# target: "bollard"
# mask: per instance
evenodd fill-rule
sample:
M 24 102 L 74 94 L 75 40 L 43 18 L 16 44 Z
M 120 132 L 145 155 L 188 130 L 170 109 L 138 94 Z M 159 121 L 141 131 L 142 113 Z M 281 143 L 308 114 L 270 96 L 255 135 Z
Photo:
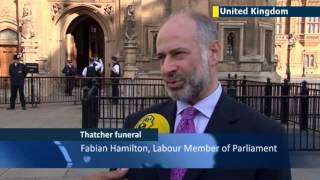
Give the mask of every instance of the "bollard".
M 309 96 L 309 91 L 307 87 L 307 82 L 305 81 L 302 82 L 302 87 L 300 95 L 300 111 L 301 109 L 299 120 L 300 130 L 302 131 L 306 131 L 308 128 L 308 117 L 309 103 L 309 99 L 308 94 Z
M 84 92 L 86 92 L 86 97 L 82 99 L 82 128 L 97 128 L 98 126 L 98 120 L 99 116 L 98 109 L 99 108 L 98 105 L 97 101 L 98 101 L 97 97 L 89 95 L 91 94 L 86 91 L 90 90 L 88 88 L 85 90 L 84 88 Z
M 88 87 L 84 87 L 83 90 L 83 99 L 87 98 L 88 97 L 89 89 Z
M 288 81 L 289 80 L 285 79 L 283 84 L 281 88 L 281 106 L 280 115 L 281 123 L 286 124 L 288 123 L 289 117 L 289 105 L 290 107 L 289 100 L 289 86 Z
M 265 87 L 265 94 L 264 109 L 264 114 L 269 117 L 271 116 L 271 106 L 272 96 L 271 98 L 272 94 L 272 86 L 270 78 L 267 78 L 267 83 Z
M 244 74 L 243 79 L 241 83 L 242 92 L 241 93 L 241 98 L 242 96 L 241 100 L 245 105 L 247 101 L 247 96 L 246 98 L 247 94 L 247 82 L 246 77 Z

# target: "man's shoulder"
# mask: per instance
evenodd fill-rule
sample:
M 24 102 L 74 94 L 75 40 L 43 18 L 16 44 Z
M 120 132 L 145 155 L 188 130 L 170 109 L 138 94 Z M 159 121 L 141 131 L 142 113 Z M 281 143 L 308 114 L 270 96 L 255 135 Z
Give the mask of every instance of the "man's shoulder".
M 274 133 L 272 132 L 283 132 L 283 128 L 280 124 L 280 123 L 273 119 L 254 109 L 243 103 L 233 100 L 234 102 L 232 103 L 234 107 L 232 108 L 233 110 L 233 114 L 237 114 L 234 116 L 240 121 L 238 122 L 247 128 L 248 132 Z

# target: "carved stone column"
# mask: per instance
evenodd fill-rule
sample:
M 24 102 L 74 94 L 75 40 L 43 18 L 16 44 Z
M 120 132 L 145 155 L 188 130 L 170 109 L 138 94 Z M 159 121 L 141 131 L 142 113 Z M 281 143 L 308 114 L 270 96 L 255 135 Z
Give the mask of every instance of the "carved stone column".
M 136 27 L 135 16 L 135 10 L 133 5 L 128 5 L 127 9 L 126 7 L 126 12 L 124 21 L 125 27 L 125 35 L 124 48 L 125 60 L 124 73 L 124 77 L 127 77 L 131 78 L 135 77 L 136 73 L 137 73 L 138 69 L 136 65 L 137 53 L 137 47 L 138 49 L 137 42 L 137 37 L 136 30 L 135 25 Z
M 31 62 L 33 63 L 37 61 L 38 59 L 39 43 L 35 36 L 37 36 L 35 30 L 33 19 L 34 16 L 32 10 L 32 6 L 31 2 L 26 2 L 23 7 L 23 11 L 21 19 L 21 24 L 20 28 L 21 34 L 21 45 L 23 57 L 24 62 L 27 63 Z M 38 61 L 37 64 L 38 62 L 40 66 L 40 64 Z

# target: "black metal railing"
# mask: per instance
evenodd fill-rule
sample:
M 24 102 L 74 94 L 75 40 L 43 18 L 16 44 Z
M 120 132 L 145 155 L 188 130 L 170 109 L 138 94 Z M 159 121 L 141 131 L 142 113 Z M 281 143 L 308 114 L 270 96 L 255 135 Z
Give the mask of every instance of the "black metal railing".
M 73 77 L 27 77 L 25 80 L 25 92 L 26 102 L 29 104 L 52 103 L 64 103 L 81 104 L 81 100 L 83 96 L 83 90 L 86 86 L 86 81 L 92 81 L 98 83 L 99 92 L 100 96 L 112 97 L 112 83 L 110 78 L 95 78 Z M 152 97 L 167 96 L 164 86 L 161 79 L 140 79 L 120 78 L 118 87 L 119 89 L 119 97 L 136 97 L 147 96 Z M 0 104 L 9 104 L 10 98 L 10 82 L 8 77 L 0 77 Z M 71 82 L 72 90 L 70 95 L 66 90 L 67 81 Z M 19 100 L 16 101 L 19 103 Z
M 302 82 L 301 84 L 284 82 L 282 83 L 272 83 L 268 78 L 266 82 L 259 82 L 251 81 L 244 79 L 231 78 L 220 80 L 225 92 L 239 101 L 258 111 L 282 124 L 288 134 L 289 146 L 290 150 L 320 150 L 320 90 L 316 84 L 309 85 L 307 82 Z M 156 96 L 159 94 L 155 94 L 151 97 L 132 94 L 132 97 L 128 96 L 111 97 L 110 95 L 104 96 L 99 96 L 95 97 L 98 102 L 97 110 L 95 110 L 98 114 L 95 127 L 108 128 L 122 128 L 125 118 L 130 114 L 141 110 L 169 99 L 167 96 Z M 133 83 L 130 88 L 137 89 Z M 118 103 L 113 103 L 116 98 Z M 164 88 L 163 86 L 159 84 L 160 87 Z

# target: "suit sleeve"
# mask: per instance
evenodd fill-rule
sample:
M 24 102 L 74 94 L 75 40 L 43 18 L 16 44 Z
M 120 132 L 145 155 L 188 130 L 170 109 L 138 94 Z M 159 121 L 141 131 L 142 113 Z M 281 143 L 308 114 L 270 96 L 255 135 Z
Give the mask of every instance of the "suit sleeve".
M 256 180 L 271 180 L 269 179 L 276 180 L 291 180 L 290 162 L 289 157 L 288 143 L 287 136 L 283 127 L 278 125 L 278 124 L 273 123 L 274 126 L 270 126 L 269 128 L 272 128 L 274 132 L 282 136 L 278 138 L 282 139 L 281 140 L 281 144 L 285 145 L 286 153 L 280 160 L 283 162 L 281 163 L 286 162 L 288 165 L 288 167 L 281 168 L 275 169 L 258 169 L 256 175 Z
M 130 116 L 132 115 L 129 115 L 124 121 L 124 123 L 123 128 L 127 129 L 128 128 L 132 128 L 135 126 L 131 123 L 133 122 L 129 119 L 131 119 Z
M 12 65 L 10 65 L 9 68 L 9 76 L 11 77 L 13 74 L 12 70 L 13 71 L 12 69 Z
M 65 66 L 62 71 L 62 73 L 64 73 L 65 75 L 66 71 L 66 66 Z
M 259 169 L 261 170 L 257 170 L 257 172 L 255 180 L 287 180 L 291 180 L 291 174 L 290 169 Z
M 73 76 L 76 75 L 76 69 L 73 65 L 71 69 L 72 72 L 71 72 Z

